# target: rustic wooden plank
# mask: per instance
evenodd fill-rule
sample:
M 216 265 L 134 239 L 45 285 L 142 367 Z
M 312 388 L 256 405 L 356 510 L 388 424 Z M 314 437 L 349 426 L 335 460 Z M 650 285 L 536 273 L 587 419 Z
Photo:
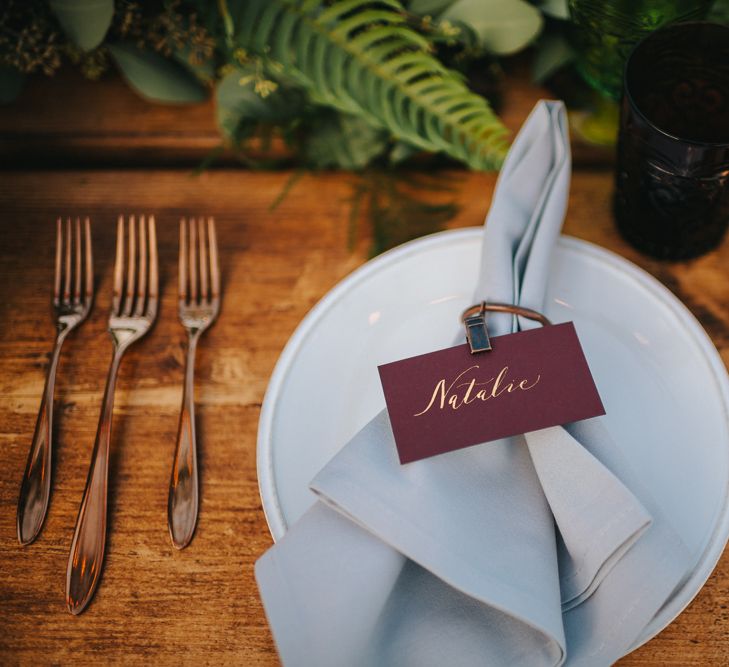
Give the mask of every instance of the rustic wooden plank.
M 291 174 L 214 171 L 195 177 L 180 171 L 88 171 L 5 173 L 0 184 L 0 416 L 3 464 L 0 468 L 0 664 L 218 664 L 275 665 L 277 659 L 253 579 L 253 562 L 270 544 L 258 494 L 255 466 L 255 438 L 260 406 L 269 375 L 284 344 L 308 309 L 337 282 L 367 258 L 368 240 L 364 226 L 354 252 L 347 247 L 349 176 L 330 173 L 306 176 L 274 212 L 268 209 Z M 104 331 L 109 304 L 115 216 L 120 212 L 155 212 L 159 227 L 163 293 L 160 319 L 153 331 L 128 353 L 121 370 L 114 420 L 110 530 L 105 572 L 97 596 L 85 614 L 75 619 L 64 611 L 63 594 L 66 559 L 87 469 L 111 347 Z M 166 497 L 181 393 L 184 333 L 175 320 L 176 226 L 180 214 L 214 214 L 218 221 L 225 291 L 220 320 L 205 337 L 198 352 L 196 397 L 200 429 L 202 492 L 199 530 L 191 546 L 181 553 L 172 550 L 166 530 Z M 15 540 L 15 502 L 40 397 L 53 332 L 49 317 L 53 224 L 56 214 L 92 214 L 97 265 L 97 300 L 90 320 L 68 340 L 59 369 L 57 399 L 58 442 L 49 518 L 37 543 L 22 549 Z M 662 280 L 693 310 L 729 363 L 729 288 L 726 277 L 729 243 L 700 260 L 672 265 L 648 260 L 629 248 L 615 233 L 610 214 L 611 174 L 599 171 L 574 173 L 566 232 L 618 251 Z M 695 602 L 661 635 L 620 663 L 625 667 L 724 665 L 729 651 L 729 558 L 725 556 Z M 450 226 L 481 225 L 494 187 L 494 175 L 451 173 L 461 210 Z
M 223 146 L 215 120 L 215 106 L 212 96 L 204 103 L 188 105 L 166 105 L 149 103 L 134 93 L 115 71 L 109 71 L 98 81 L 85 80 L 74 68 L 64 68 L 52 77 L 37 75 L 30 77 L 19 98 L 12 104 L 0 107 L 0 160 L 7 165 L 47 168 L 51 166 L 195 166 Z M 553 97 L 549 91 L 530 82 L 527 61 L 517 60 L 511 63 L 501 86 L 501 99 L 498 111 L 507 127 L 516 133 L 538 99 Z M 573 138 L 575 162 L 579 164 L 608 164 L 612 159 L 612 151 L 584 144 L 577 138 Z M 254 139 L 247 150 L 255 159 L 291 157 L 291 152 L 280 139 L 274 138 L 269 149 Z M 216 157 L 218 164 L 229 165 L 237 161 L 233 153 L 225 150 Z

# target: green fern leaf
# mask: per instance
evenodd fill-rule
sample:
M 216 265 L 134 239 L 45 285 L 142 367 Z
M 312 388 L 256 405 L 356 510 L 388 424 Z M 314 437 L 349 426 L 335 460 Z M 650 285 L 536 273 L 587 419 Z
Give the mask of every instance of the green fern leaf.
M 239 0 L 235 8 L 235 40 L 237 45 L 268 59 L 277 69 L 303 87 L 313 101 L 362 118 L 375 128 L 387 130 L 398 140 L 431 152 L 442 151 L 476 169 L 491 169 L 499 167 L 507 151 L 506 130 L 485 99 L 469 91 L 460 74 L 447 69 L 429 51 L 429 43 L 424 37 L 407 26 L 403 7 L 395 0 L 339 0 L 331 4 L 321 0 Z

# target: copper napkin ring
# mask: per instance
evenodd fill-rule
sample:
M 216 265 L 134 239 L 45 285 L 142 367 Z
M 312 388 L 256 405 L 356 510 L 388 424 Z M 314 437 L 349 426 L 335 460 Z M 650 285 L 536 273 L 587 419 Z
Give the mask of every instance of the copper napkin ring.
M 490 351 L 492 348 L 487 328 L 485 315 L 486 311 L 508 313 L 539 322 L 543 326 L 551 325 L 551 321 L 547 317 L 535 310 L 511 304 L 481 301 L 483 302 L 471 306 L 462 313 L 461 318 L 466 330 L 466 337 L 472 354 Z

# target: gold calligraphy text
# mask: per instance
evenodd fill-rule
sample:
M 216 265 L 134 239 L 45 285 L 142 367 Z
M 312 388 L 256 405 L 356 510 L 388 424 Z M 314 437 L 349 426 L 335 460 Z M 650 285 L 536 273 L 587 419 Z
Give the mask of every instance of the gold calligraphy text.
M 448 384 L 445 378 L 438 381 L 435 386 L 427 406 L 413 416 L 421 416 L 433 408 L 442 410 L 448 408 L 455 410 L 478 401 L 486 401 L 497 398 L 503 394 L 529 390 L 536 386 L 541 379 L 539 374 L 533 379 L 525 378 L 517 380 L 508 378 L 509 367 L 505 365 L 496 376 L 481 382 L 477 382 L 476 372 L 480 369 L 480 365 L 473 365 L 460 373 Z

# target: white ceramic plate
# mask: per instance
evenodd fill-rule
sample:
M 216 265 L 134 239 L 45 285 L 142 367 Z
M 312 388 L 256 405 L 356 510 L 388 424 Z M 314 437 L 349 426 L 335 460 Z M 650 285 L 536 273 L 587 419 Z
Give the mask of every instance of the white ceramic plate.
M 572 238 L 561 237 L 554 253 L 544 312 L 555 322 L 574 320 L 607 412 L 608 426 L 625 451 L 693 554 L 695 564 L 681 587 L 642 634 L 638 645 L 650 639 L 675 618 L 699 591 L 719 559 L 729 535 L 729 380 L 720 356 L 695 318 L 669 291 L 648 274 L 611 252 Z M 315 502 L 307 482 L 363 426 L 385 405 L 376 365 L 451 345 L 460 313 L 470 302 L 478 271 L 482 233 L 481 227 L 440 233 L 405 244 L 369 262 L 342 281 L 313 308 L 290 339 L 275 368 L 263 403 L 258 434 L 257 467 L 263 507 L 275 540 Z

